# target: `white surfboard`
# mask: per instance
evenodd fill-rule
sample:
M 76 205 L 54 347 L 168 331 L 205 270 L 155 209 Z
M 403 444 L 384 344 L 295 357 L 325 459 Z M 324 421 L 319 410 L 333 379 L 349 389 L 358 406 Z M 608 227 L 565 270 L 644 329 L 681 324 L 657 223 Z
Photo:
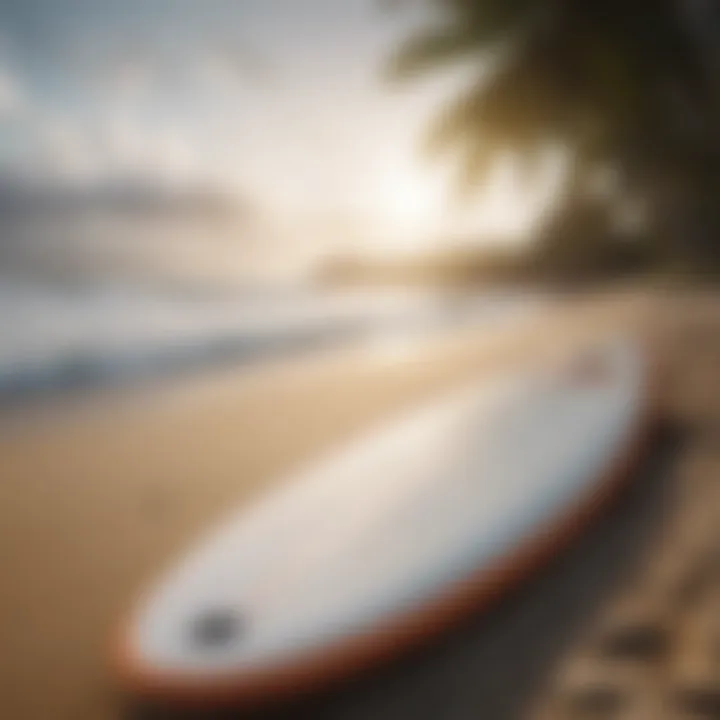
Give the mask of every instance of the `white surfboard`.
M 576 529 L 618 480 L 635 452 L 648 415 L 648 374 L 640 344 L 624 338 L 613 338 L 464 389 L 381 427 L 281 485 L 259 503 L 236 513 L 185 558 L 144 598 L 122 634 L 120 672 L 127 688 L 171 700 L 241 703 L 320 684 L 353 671 L 403 647 L 456 617 L 465 607 L 479 606 L 526 573 Z

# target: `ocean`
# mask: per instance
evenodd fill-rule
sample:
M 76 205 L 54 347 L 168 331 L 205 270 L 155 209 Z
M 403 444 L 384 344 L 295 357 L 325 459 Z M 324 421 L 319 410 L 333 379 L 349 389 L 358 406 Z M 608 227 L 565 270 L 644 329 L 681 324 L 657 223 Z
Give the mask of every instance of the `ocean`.
M 325 290 L 309 287 L 257 287 L 215 291 L 106 282 L 68 284 L 36 279 L 0 277 L 0 401 L 54 389 L 80 388 L 218 363 L 255 363 L 315 348 L 367 340 L 434 332 L 470 323 L 480 326 L 525 314 L 537 306 L 537 301 L 521 294 L 491 292 L 459 295 L 414 291 L 362 290 Z

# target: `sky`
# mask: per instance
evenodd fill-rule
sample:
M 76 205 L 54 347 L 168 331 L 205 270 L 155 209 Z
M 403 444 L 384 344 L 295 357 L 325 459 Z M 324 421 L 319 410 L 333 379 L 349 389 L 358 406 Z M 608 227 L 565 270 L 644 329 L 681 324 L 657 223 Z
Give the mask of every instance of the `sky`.
M 489 188 L 468 207 L 459 208 L 449 195 L 449 166 L 424 158 L 420 151 L 424 129 L 458 79 L 446 76 L 408 87 L 393 87 L 382 78 L 383 63 L 418 20 L 417 13 L 383 13 L 377 0 L 0 0 L 0 175 L 46 184 L 75 187 L 139 180 L 167 187 L 211 186 L 257 207 L 276 236 L 318 255 L 340 249 L 403 252 L 426 248 L 444 237 L 503 235 L 513 238 L 523 237 L 553 194 L 558 179 L 552 174 L 531 194 L 519 191 L 511 166 L 501 167 Z

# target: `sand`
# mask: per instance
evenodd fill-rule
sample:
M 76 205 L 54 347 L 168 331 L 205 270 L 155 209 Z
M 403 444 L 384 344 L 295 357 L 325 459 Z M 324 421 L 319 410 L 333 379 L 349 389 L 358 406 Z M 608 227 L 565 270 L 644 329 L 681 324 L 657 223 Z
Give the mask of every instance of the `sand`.
M 566 305 L 533 322 L 483 334 L 473 330 L 409 342 L 328 351 L 255 369 L 234 368 L 100 393 L 81 399 L 69 398 L 5 412 L 0 419 L 0 563 L 5 573 L 0 588 L 0 716 L 17 720 L 118 718 L 122 710 L 108 673 L 107 650 L 114 627 L 145 584 L 213 522 L 319 453 L 387 416 L 446 390 L 528 359 L 577 333 L 647 317 L 647 307 L 657 308 L 658 300 L 632 294 Z M 341 717 L 352 707 L 356 717 L 419 718 L 416 692 L 405 692 L 402 680 L 383 695 L 383 683 L 363 694 L 369 710 L 363 715 L 356 697 L 322 712 Z M 453 699 L 458 719 L 465 702 Z M 456 675 L 468 678 L 472 663 Z M 321 717 L 318 708 L 307 717 Z

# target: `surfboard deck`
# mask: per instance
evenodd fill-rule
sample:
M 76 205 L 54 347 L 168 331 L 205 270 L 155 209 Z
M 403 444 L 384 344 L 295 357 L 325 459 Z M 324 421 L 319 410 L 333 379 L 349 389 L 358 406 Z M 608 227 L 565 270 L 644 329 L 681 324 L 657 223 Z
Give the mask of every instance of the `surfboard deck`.
M 646 445 L 654 417 L 652 378 L 642 344 L 629 338 L 614 336 L 463 389 L 381 426 L 285 482 L 259 502 L 234 514 L 182 560 L 143 598 L 121 632 L 116 661 L 121 684 L 129 692 L 167 702 L 215 706 L 252 704 L 324 686 L 417 644 L 471 611 L 483 610 L 548 559 L 584 527 L 631 474 Z

